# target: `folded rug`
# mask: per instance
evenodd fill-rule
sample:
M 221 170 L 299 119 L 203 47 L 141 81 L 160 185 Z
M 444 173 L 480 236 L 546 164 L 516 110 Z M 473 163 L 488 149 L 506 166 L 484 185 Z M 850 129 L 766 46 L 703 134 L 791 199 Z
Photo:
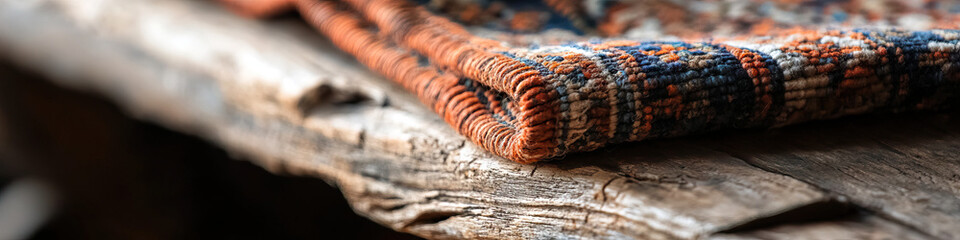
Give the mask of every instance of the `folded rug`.
M 957 102 L 960 84 L 960 30 L 899 30 L 892 28 L 833 30 L 818 26 L 776 31 L 793 19 L 805 24 L 843 25 L 891 22 L 882 14 L 897 14 L 896 23 L 922 28 L 949 26 L 955 16 L 939 13 L 937 3 L 925 0 L 921 5 L 849 11 L 857 1 L 838 6 L 818 1 L 778 1 L 788 6 L 767 18 L 731 15 L 729 10 L 723 14 L 697 9 L 718 2 L 665 1 L 677 6 L 653 11 L 643 7 L 660 1 L 634 1 L 544 0 L 545 9 L 530 1 L 509 4 L 486 1 L 434 1 L 424 6 L 398 0 L 221 0 L 241 15 L 262 16 L 293 7 L 332 42 L 370 68 L 405 87 L 462 134 L 489 151 L 518 162 L 527 163 L 620 142 L 681 135 L 724 128 L 768 127 L 875 111 L 897 111 L 942 108 Z M 619 37 L 642 36 L 652 21 L 666 27 L 653 32 L 673 31 L 670 35 L 707 40 L 631 41 Z M 744 10 L 763 9 L 763 2 L 739 1 L 760 6 Z M 588 40 L 585 35 L 614 37 Z M 670 18 L 683 18 L 671 25 Z

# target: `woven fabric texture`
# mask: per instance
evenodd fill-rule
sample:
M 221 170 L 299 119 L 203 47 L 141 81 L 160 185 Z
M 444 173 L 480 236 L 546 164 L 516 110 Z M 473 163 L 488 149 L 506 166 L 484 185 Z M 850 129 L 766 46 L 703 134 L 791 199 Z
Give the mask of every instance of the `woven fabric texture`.
M 462 8 L 450 3 L 416 3 L 392 0 L 220 0 L 236 12 L 248 16 L 265 16 L 295 7 L 305 19 L 342 50 L 356 57 L 361 63 L 405 87 L 462 134 L 489 151 L 523 164 L 553 158 L 572 152 L 588 151 L 613 143 L 683 135 L 725 128 L 772 127 L 812 120 L 879 111 L 905 111 L 943 108 L 957 103 L 960 84 L 960 31 L 949 28 L 955 16 L 928 1 L 909 11 L 894 7 L 838 17 L 835 12 L 852 8 L 827 4 L 814 9 L 829 19 L 817 18 L 799 23 L 778 23 L 775 16 L 725 19 L 726 12 L 711 26 L 703 26 L 694 34 L 670 33 L 672 40 L 645 41 L 631 40 L 630 33 L 646 27 L 645 21 L 663 21 L 627 11 L 645 2 L 591 5 L 606 1 L 579 1 L 545 0 L 543 4 L 514 5 L 461 1 Z M 884 14 L 908 17 L 926 16 L 920 24 L 904 20 L 907 28 L 896 28 Z M 678 7 L 682 23 L 695 24 L 703 13 Z M 788 10 L 802 15 L 810 6 L 791 6 L 792 1 L 783 1 Z M 755 23 L 723 28 L 728 21 Z M 866 25 L 880 22 L 881 27 L 857 28 Z M 715 33 L 719 27 L 728 34 Z

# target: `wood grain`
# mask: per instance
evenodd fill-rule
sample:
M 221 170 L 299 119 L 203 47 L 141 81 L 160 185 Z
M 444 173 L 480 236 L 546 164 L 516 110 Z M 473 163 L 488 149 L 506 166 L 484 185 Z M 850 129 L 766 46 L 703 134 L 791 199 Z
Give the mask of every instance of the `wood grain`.
M 394 229 L 429 238 L 627 238 L 658 239 L 743 238 L 818 238 L 827 235 L 924 239 L 957 236 L 945 226 L 957 222 L 956 147 L 959 141 L 938 129 L 957 123 L 953 118 L 934 115 L 917 120 L 905 115 L 891 122 L 871 119 L 833 121 L 769 131 L 739 131 L 619 145 L 534 165 L 521 165 L 493 156 L 464 139 L 398 87 L 373 74 L 339 52 L 297 20 L 281 19 L 262 21 L 238 18 L 209 3 L 194 1 L 102 0 L 78 2 L 70 0 L 0 0 L 0 54 L 57 80 L 62 85 L 93 91 L 111 98 L 135 116 L 204 137 L 275 172 L 320 177 L 339 187 L 356 212 Z M 928 133 L 901 137 L 914 131 Z
M 954 239 L 960 237 L 960 204 L 960 123 L 955 112 L 943 113 L 906 113 L 899 115 L 878 114 L 831 122 L 811 124 L 777 130 L 771 133 L 753 134 L 733 134 L 708 140 L 721 151 L 728 152 L 760 168 L 787 175 L 846 197 L 853 203 L 909 226 L 945 239 Z

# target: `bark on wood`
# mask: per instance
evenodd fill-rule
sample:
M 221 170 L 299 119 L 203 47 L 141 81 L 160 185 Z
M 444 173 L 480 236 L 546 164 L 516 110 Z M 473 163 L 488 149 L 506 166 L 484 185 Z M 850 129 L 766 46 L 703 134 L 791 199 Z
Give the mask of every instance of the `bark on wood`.
M 908 131 L 932 131 L 956 123 L 953 118 L 927 117 L 929 121 L 875 122 L 873 126 L 847 126 L 842 122 L 824 123 L 766 133 L 729 133 L 619 145 L 569 157 L 557 162 L 521 165 L 493 156 L 464 139 L 398 87 L 369 72 L 295 20 L 256 21 L 236 18 L 210 3 L 194 1 L 102 0 L 0 0 L 0 54 L 46 74 L 67 86 L 94 91 L 110 97 L 135 116 L 207 138 L 275 172 L 317 176 L 339 187 L 357 212 L 387 226 L 429 238 L 619 238 L 666 239 L 784 237 L 815 238 L 827 234 L 914 239 L 958 236 L 945 226 L 958 222 L 957 195 L 956 130 L 947 135 L 923 134 L 891 142 L 878 129 L 911 126 Z M 833 137 L 846 139 L 846 145 L 829 141 Z M 868 161 L 870 156 L 889 158 L 882 161 Z M 812 216 L 794 217 L 799 212 L 812 212 Z M 793 223 L 800 218 L 814 223 Z M 857 131 L 875 134 L 861 137 Z

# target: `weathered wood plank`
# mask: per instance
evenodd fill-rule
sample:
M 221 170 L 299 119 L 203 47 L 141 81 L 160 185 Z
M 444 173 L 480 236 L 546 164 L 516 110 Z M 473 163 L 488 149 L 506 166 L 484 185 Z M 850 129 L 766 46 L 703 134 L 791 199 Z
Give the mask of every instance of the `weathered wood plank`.
M 957 112 L 941 113 L 908 113 L 900 115 L 872 115 L 838 121 L 815 123 L 763 132 L 729 134 L 703 140 L 704 144 L 742 159 L 758 167 L 793 177 L 818 186 L 830 192 L 845 196 L 853 203 L 884 216 L 941 238 L 952 239 L 960 237 L 960 187 L 960 119 Z
M 0 53 L 44 73 L 64 85 L 95 91 L 110 97 L 138 117 L 203 136 L 274 171 L 323 177 L 340 188 L 357 212 L 395 229 L 433 238 L 581 238 L 585 237 L 698 238 L 804 207 L 837 200 L 816 187 L 781 174 L 764 171 L 719 147 L 685 138 L 622 145 L 569 157 L 559 162 L 521 165 L 492 156 L 464 139 L 395 86 L 369 72 L 331 48 L 302 25 L 280 22 L 266 23 L 236 18 L 205 2 L 185 1 L 106 0 L 77 2 L 69 0 L 1 0 L 0 5 Z M 873 232 L 912 232 L 896 224 L 863 226 Z

